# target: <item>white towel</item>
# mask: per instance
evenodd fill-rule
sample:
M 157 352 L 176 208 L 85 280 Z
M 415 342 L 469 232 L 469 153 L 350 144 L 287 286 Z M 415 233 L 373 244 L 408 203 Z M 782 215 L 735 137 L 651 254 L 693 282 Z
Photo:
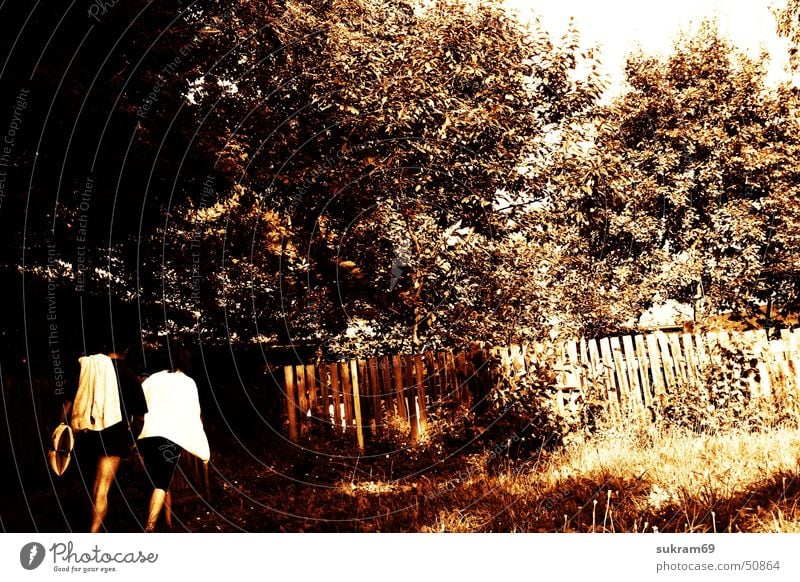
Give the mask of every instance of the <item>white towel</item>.
M 197 386 L 191 378 L 180 372 L 161 371 L 148 377 L 142 384 L 147 402 L 148 411 L 145 416 L 143 429 L 138 438 L 143 438 L 157 436 L 169 439 L 188 452 L 207 462 L 210 457 L 209 445 L 202 423 Z
M 81 366 L 78 390 L 72 407 L 71 426 L 74 431 L 78 431 L 86 429 L 100 431 L 122 421 L 118 382 L 113 362 L 109 357 L 103 354 L 97 354 L 78 358 Z

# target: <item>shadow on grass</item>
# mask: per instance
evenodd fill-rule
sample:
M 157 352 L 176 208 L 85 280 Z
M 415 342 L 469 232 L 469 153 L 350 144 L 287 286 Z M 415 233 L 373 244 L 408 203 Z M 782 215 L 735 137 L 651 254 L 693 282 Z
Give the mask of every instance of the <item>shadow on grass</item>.
M 551 468 L 547 454 L 524 462 L 487 461 L 486 454 L 454 457 L 443 462 L 432 452 L 420 451 L 400 466 L 388 458 L 324 457 L 309 451 L 284 459 L 283 473 L 279 465 L 253 476 L 243 476 L 240 483 L 225 482 L 216 503 L 217 521 L 212 515 L 196 531 L 231 531 L 231 524 L 246 531 L 397 532 L 676 532 L 798 531 L 800 520 L 800 480 L 797 473 L 778 472 L 729 495 L 721 495 L 715 487 L 702 485 L 692 490 L 682 489 L 666 494 L 644 474 L 638 477 L 621 477 L 612 470 L 597 472 L 590 477 L 578 475 L 563 478 L 546 474 Z M 223 515 L 229 524 L 217 523 Z
M 482 452 L 446 456 L 436 447 L 372 449 L 365 455 L 354 455 L 346 445 L 322 450 L 303 449 L 281 440 L 265 442 L 256 439 L 217 446 L 211 465 L 212 498 L 178 508 L 174 531 L 185 532 L 712 532 L 800 531 L 800 480 L 797 472 L 776 472 L 725 495 L 712 483 L 665 492 L 645 474 L 622 476 L 613 467 L 594 470 L 591 475 L 561 472 L 558 453 L 535 452 L 526 460 L 511 460 Z M 30 518 L 25 504 L 2 515 L 6 531 L 84 531 L 85 512 L 78 478 L 74 475 L 49 487 L 24 492 L 34 518 Z M 112 495 L 108 531 L 140 531 L 148 497 L 146 485 L 129 465 L 120 472 L 119 487 Z

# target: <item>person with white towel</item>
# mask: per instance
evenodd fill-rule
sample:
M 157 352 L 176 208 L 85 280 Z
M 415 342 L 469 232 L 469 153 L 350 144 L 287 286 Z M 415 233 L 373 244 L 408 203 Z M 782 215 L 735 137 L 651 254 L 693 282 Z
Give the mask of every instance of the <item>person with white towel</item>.
M 207 462 L 210 457 L 209 443 L 203 427 L 197 385 L 187 374 L 189 370 L 189 355 L 184 348 L 174 347 L 170 351 L 170 369 L 157 372 L 145 379 L 143 386 L 148 408 L 142 431 L 138 438 L 137 446 L 142 456 L 147 475 L 153 485 L 145 531 L 153 532 L 162 509 L 166 506 L 166 525 L 171 528 L 171 499 L 169 488 L 182 451 L 192 454 Z
M 80 372 L 74 392 L 65 396 L 61 419 L 63 423 L 69 423 L 76 437 L 76 460 L 82 468 L 82 473 L 87 473 L 93 469 L 92 510 L 90 532 L 96 533 L 101 530 L 108 511 L 108 495 L 122 459 L 129 456 L 134 444 L 133 435 L 141 424 L 147 407 L 140 379 L 124 363 L 127 347 L 114 351 L 105 346 L 101 346 L 99 352 L 79 358 Z

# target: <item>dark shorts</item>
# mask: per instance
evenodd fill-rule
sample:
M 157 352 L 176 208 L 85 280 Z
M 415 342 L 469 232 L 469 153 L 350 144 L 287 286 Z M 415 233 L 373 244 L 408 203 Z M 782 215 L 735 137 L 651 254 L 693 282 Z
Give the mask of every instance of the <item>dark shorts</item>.
M 142 456 L 146 472 L 146 477 L 152 484 L 154 488 L 161 489 L 166 491 L 169 487 L 180 458 L 181 448 L 173 442 L 163 437 L 147 437 L 138 441 L 138 448 Z
M 87 460 L 95 459 L 104 456 L 116 456 L 127 459 L 131 452 L 131 448 L 134 443 L 128 424 L 123 421 L 101 431 L 93 431 L 89 430 L 76 433 L 76 454 Z

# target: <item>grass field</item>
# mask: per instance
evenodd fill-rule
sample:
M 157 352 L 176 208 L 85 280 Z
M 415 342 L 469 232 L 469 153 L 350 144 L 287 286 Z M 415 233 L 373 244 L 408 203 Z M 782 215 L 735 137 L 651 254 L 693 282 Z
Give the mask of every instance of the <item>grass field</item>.
M 435 438 L 415 448 L 384 447 L 356 457 L 345 444 L 322 440 L 324 453 L 278 440 L 266 441 L 259 438 L 232 440 L 214 439 L 211 469 L 212 495 L 210 502 L 178 507 L 174 531 L 221 532 L 700 532 L 800 532 L 800 472 L 800 429 L 786 425 L 759 432 L 732 430 L 715 434 L 699 434 L 679 429 L 634 428 L 596 433 L 589 439 L 545 450 L 517 450 L 518 441 L 490 447 L 476 441 L 463 448 L 445 448 Z M 82 508 L 80 480 L 72 471 L 51 488 L 29 489 L 17 504 L 6 503 L 1 517 L 4 531 L 83 531 L 87 512 Z M 141 531 L 147 508 L 147 488 L 130 460 L 120 470 L 119 486 L 112 489 L 108 531 Z
M 273 458 L 258 471 L 246 470 L 232 458 L 218 457 L 213 476 L 218 495 L 202 516 L 184 524 L 185 529 L 206 531 L 564 532 L 800 532 L 798 461 L 800 457 L 800 431 L 795 427 L 779 427 L 766 432 L 705 435 L 676 430 L 637 429 L 596 435 L 592 440 L 514 459 L 484 451 L 444 457 L 434 447 L 370 457 L 324 456 L 309 451 L 287 463 L 285 455 L 264 455 Z M 260 456 L 254 448 L 247 453 Z

